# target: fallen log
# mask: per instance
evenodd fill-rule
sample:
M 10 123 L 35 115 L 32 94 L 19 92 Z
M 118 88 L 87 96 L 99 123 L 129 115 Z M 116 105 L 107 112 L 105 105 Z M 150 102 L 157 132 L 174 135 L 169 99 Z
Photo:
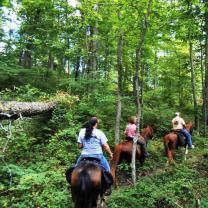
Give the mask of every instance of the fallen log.
M 21 116 L 25 117 L 32 116 L 52 111 L 56 106 L 57 104 L 57 102 L 26 102 L 8 101 L 0 101 L 0 118 L 1 120 L 6 119 L 17 119 L 21 117 Z

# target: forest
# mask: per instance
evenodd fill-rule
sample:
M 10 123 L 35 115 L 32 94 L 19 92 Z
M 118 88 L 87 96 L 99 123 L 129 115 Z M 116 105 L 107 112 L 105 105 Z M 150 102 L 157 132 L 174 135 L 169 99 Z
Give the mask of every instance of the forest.
M 208 0 L 18 0 L 0 0 L 0 208 L 70 208 L 74 207 L 69 186 L 65 177 L 65 172 L 76 160 L 81 152 L 77 145 L 77 138 L 79 131 L 90 117 L 95 116 L 99 119 L 99 129 L 103 131 L 108 139 L 108 143 L 112 151 L 115 145 L 125 140 L 124 131 L 130 116 L 136 116 L 138 134 L 148 125 L 153 127 L 153 139 L 148 141 L 147 149 L 151 156 L 146 158 L 142 167 L 137 160 L 135 166 L 124 161 L 117 166 L 118 187 L 113 186 L 111 195 L 106 198 L 106 206 L 110 208 L 208 208 L 208 61 Z M 184 161 L 184 148 L 180 147 L 174 151 L 174 164 L 168 164 L 163 139 L 172 129 L 171 121 L 179 111 L 186 123 L 192 122 L 194 126 L 192 137 L 195 148 L 190 150 Z M 107 154 L 106 158 L 111 161 Z

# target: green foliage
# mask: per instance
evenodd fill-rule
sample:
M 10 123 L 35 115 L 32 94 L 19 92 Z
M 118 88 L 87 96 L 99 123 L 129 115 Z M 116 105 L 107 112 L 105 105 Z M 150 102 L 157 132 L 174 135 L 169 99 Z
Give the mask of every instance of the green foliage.
M 208 160 L 202 156 L 207 150 L 201 149 L 205 138 L 199 138 L 195 137 L 194 141 L 197 146 L 198 150 L 197 149 L 189 153 L 187 162 L 182 161 L 181 150 L 177 151 L 175 157 L 180 157 L 176 165 L 167 167 L 165 164 L 164 149 L 161 141 L 150 141 L 149 144 L 150 144 L 149 149 L 152 156 L 146 160 L 144 167 L 140 168 L 139 172 L 140 172 L 137 185 L 135 189 L 130 187 L 126 188 L 121 191 L 121 187 L 119 190 L 114 190 L 112 195 L 108 201 L 108 206 L 113 208 L 120 207 L 165 207 L 163 208 L 180 206 L 185 208 L 186 207 L 194 207 L 196 197 L 200 196 L 202 202 L 205 208 L 208 204 L 207 198 L 208 192 L 206 187 L 208 182 L 206 176 L 207 178 L 207 172 L 203 172 Z M 142 178 L 141 176 L 145 174 Z
M 79 1 L 79 5 L 74 9 L 67 1 L 59 0 L 24 0 L 16 2 L 18 9 L 14 8 L 13 1 L 5 0 L 0 3 L 0 37 L 2 49 L 0 59 L 0 101 L 56 101 L 58 105 L 51 115 L 47 114 L 36 116 L 31 119 L 12 121 L 12 136 L 0 129 L 0 180 L 0 207 L 16 207 L 20 208 L 35 207 L 72 207 L 71 197 L 68 192 L 64 172 L 76 159 L 80 152 L 77 147 L 76 140 L 79 130 L 90 117 L 95 115 L 100 119 L 99 128 L 103 130 L 108 137 L 110 145 L 114 145 L 114 130 L 116 113 L 118 65 L 118 38 L 122 34 L 123 43 L 121 60 L 122 90 L 122 112 L 120 130 L 121 141 L 124 136 L 123 131 L 127 122 L 127 118 L 136 114 L 134 90 L 135 68 L 135 52 L 141 37 L 145 21 L 144 16 L 147 11 L 148 0 L 111 1 L 103 0 Z M 202 107 L 202 84 L 200 52 L 203 48 L 205 29 L 204 25 L 206 5 L 201 1 L 193 1 L 188 5 L 189 1 L 167 1 L 152 1 L 150 17 L 148 19 L 148 27 L 141 53 L 139 76 L 142 92 L 143 111 L 142 120 L 143 125 L 149 124 L 156 126 L 156 140 L 149 142 L 148 146 L 151 156 L 139 170 L 140 177 L 136 188 L 121 188 L 113 193 L 108 202 L 109 207 L 185 207 L 194 207 L 194 197 L 200 194 L 202 207 L 208 207 L 207 178 L 207 164 L 208 153 L 206 149 L 207 145 L 204 138 L 195 137 L 194 142 L 197 148 L 190 153 L 190 157 L 186 163 L 182 161 L 183 155 L 179 150 L 176 154 L 176 166 L 165 167 L 166 158 L 161 138 L 171 129 L 170 122 L 175 112 L 180 110 L 186 122 L 193 121 L 193 101 L 192 94 L 188 34 L 193 42 L 193 59 L 195 72 L 197 103 Z M 11 26 L 8 33 L 3 31 L 2 24 L 7 25 L 11 23 L 2 6 L 12 8 L 15 13 L 21 21 L 19 29 L 14 31 Z M 119 168 L 120 172 L 126 172 L 129 178 L 129 167 L 123 162 Z M 8 126 L 8 121 L 1 121 L 4 127 Z M 29 69 L 22 69 L 17 63 L 24 67 Z
M 1 164 L 0 174 L 3 179 L 0 184 L 0 193 L 5 193 L 1 198 L 1 207 L 7 207 L 11 206 L 16 207 L 72 207 L 71 197 L 67 189 L 67 185 L 64 174 L 67 168 L 74 162 L 80 153 L 76 144 L 76 137 L 80 129 L 90 116 L 96 115 L 101 119 L 100 123 L 100 127 L 106 134 L 110 141 L 113 145 L 114 124 L 116 96 L 114 94 L 114 88 L 109 84 L 104 84 L 106 90 L 104 93 L 102 87 L 103 83 L 98 84 L 94 89 L 84 95 L 75 96 L 69 94 L 68 87 L 73 85 L 77 87 L 77 92 L 81 93 L 78 83 L 69 83 L 65 82 L 62 88 L 68 91 L 57 91 L 57 93 L 50 93 L 43 90 L 32 85 L 27 85 L 18 87 L 14 90 L 8 89 L 1 92 L 1 96 L 6 100 L 55 100 L 60 103 L 53 112 L 51 116 L 47 117 L 45 115 L 33 117 L 33 119 L 12 122 L 12 136 L 10 137 L 3 131 L 0 132 L 0 144 L 3 148 L 8 140 L 8 145 L 5 152 L 0 155 L 7 162 Z M 166 159 L 162 142 L 160 139 L 149 142 L 148 147 L 152 156 L 146 160 L 144 167 L 139 169 L 139 173 L 142 177 L 139 180 L 136 189 L 126 188 L 122 188 L 118 191 L 114 190 L 112 197 L 109 198 L 108 203 L 109 207 L 175 207 L 175 202 L 185 207 L 189 207 L 195 203 L 194 198 L 196 194 L 200 194 L 202 204 L 206 206 L 208 202 L 206 201 L 207 192 L 205 187 L 207 186 L 206 174 L 208 153 L 204 148 L 206 144 L 203 138 L 194 138 L 194 142 L 198 148 L 191 153 L 190 159 L 186 163 L 182 162 L 180 151 L 176 156 L 177 166 L 165 167 Z M 158 95 L 156 94 L 146 93 L 143 99 L 151 101 L 144 107 L 144 124 L 155 124 L 158 130 L 158 137 L 163 132 L 169 129 L 169 123 L 175 110 L 170 108 L 165 104 L 160 103 L 155 109 L 156 104 L 154 101 Z M 123 99 L 123 114 L 121 122 L 121 131 L 125 128 L 126 122 L 129 115 L 134 115 L 135 111 L 133 98 L 126 96 Z M 129 167 L 124 163 L 120 165 L 119 171 L 128 173 L 119 177 L 130 177 L 131 173 Z M 9 123 L 3 122 L 4 128 Z

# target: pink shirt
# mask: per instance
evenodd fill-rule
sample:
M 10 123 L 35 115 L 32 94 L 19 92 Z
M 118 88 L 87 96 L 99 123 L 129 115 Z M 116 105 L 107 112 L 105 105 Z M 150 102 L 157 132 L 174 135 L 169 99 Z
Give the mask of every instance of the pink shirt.
M 128 124 L 126 127 L 125 132 L 124 132 L 127 137 L 132 137 L 133 138 L 136 134 L 136 125 L 134 124 Z

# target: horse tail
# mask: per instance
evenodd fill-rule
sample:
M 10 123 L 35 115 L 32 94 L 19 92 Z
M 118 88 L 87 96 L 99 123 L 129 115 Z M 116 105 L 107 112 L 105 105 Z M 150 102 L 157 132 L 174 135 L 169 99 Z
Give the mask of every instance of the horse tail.
M 166 155 L 171 149 L 171 144 L 172 142 L 168 140 L 168 136 L 167 134 L 164 138 L 164 144 Z
M 169 163 L 171 163 L 173 160 L 173 146 L 174 142 L 171 140 L 170 135 L 171 134 L 169 134 L 165 136 L 164 139 L 164 145 L 166 154 L 168 158 Z
M 87 171 L 87 170 L 84 169 L 79 175 L 77 184 L 75 188 L 75 191 L 77 198 L 75 202 L 75 208 L 89 208 L 96 207 L 97 202 L 98 192 L 97 190 L 94 190 L 94 185 L 91 180 L 90 176 Z

